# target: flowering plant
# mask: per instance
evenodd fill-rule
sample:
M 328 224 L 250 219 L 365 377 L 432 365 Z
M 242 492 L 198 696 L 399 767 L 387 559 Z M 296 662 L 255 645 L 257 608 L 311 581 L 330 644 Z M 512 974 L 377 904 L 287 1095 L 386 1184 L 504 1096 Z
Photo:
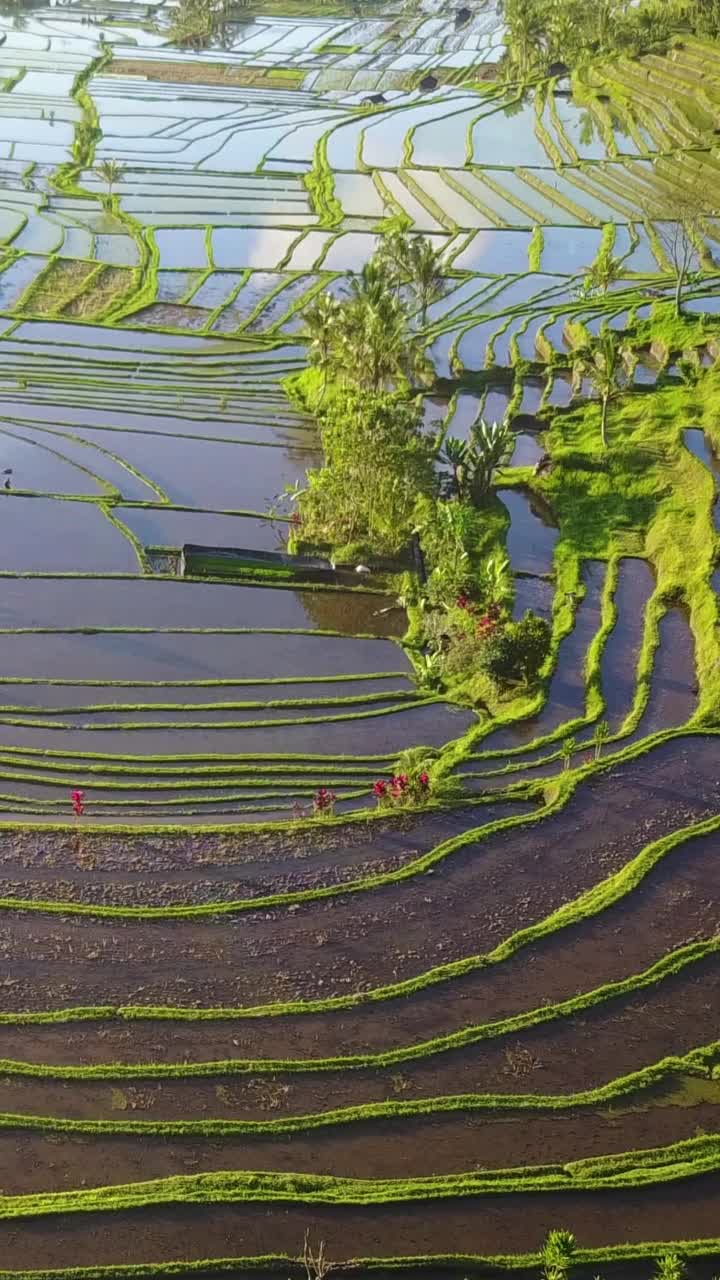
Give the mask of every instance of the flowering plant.
M 316 816 L 332 816 L 337 798 L 335 793 L 325 787 L 320 787 L 316 793 L 313 802 L 313 809 Z

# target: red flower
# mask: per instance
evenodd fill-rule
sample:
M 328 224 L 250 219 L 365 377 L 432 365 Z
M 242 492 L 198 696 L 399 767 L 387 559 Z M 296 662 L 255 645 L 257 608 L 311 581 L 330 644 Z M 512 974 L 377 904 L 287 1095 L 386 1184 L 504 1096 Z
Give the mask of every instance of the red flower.
M 380 779 L 375 782 L 373 786 L 373 795 L 379 799 L 386 797 L 388 789 L 388 783 L 384 780 Z
M 463 592 L 458 595 L 456 602 L 456 606 L 461 609 L 466 610 L 470 607 L 470 598 L 468 594 Z
M 393 777 L 391 784 L 391 793 L 395 799 L 400 798 L 406 791 L 409 785 L 409 778 L 407 774 L 402 774 Z
M 480 619 L 478 623 L 477 632 L 478 636 L 482 637 L 486 637 L 494 633 L 497 627 L 497 621 L 488 614 L 484 614 Z
M 337 799 L 336 794 L 325 787 L 321 787 L 317 792 L 314 799 L 314 807 L 317 812 L 324 812 L 332 809 Z
M 76 815 L 81 816 L 84 812 L 84 792 L 81 790 L 73 790 L 71 793 L 71 799 L 74 811 Z
M 423 771 L 419 776 L 418 781 L 419 785 L 422 790 L 428 790 L 430 786 L 430 779 L 429 775 L 427 771 Z

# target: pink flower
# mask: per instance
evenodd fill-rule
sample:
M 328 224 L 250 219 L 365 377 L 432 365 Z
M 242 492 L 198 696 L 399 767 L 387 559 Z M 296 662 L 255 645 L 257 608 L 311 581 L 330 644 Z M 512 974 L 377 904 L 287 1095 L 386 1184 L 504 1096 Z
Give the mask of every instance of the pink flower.
M 84 812 L 84 791 L 77 789 L 71 792 L 71 799 L 74 811 L 77 816 L 81 816 Z

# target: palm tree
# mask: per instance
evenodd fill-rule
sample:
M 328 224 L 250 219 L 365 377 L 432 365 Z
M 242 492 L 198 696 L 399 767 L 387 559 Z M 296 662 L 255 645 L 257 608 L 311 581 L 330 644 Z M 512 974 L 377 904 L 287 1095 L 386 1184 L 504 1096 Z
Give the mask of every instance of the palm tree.
M 422 342 L 408 331 L 407 318 L 403 309 L 393 295 L 376 287 L 378 282 L 370 278 L 357 284 L 355 295 L 340 308 L 338 330 L 338 364 L 347 377 L 366 390 L 376 392 L 403 379 L 412 385 L 426 381 L 429 373 L 429 364 Z
M 393 279 L 387 263 L 379 253 L 364 265 L 359 275 L 353 277 L 350 284 L 350 299 L 364 302 L 373 307 L 380 307 L 387 301 L 393 300 Z
M 585 376 L 589 379 L 595 392 L 601 401 L 601 439 L 603 448 L 607 448 L 607 416 L 609 404 L 622 390 L 627 380 L 627 376 L 623 360 L 623 350 L 613 330 L 606 329 L 600 333 L 599 337 L 585 353 L 578 356 L 573 369 L 573 380 L 576 390 Z
M 428 307 L 442 295 L 444 284 L 440 251 L 435 249 L 431 241 L 420 235 L 409 236 L 406 231 L 398 231 L 390 234 L 384 239 L 377 256 L 386 267 L 388 275 L 398 295 L 403 286 L 409 286 L 421 315 L 422 325 L 426 325 Z
M 391 232 L 383 238 L 375 257 L 384 265 L 397 293 L 410 277 L 410 238 L 405 230 Z
M 568 771 L 571 765 L 572 759 L 577 747 L 577 743 L 575 737 L 568 737 L 561 743 L 560 753 L 564 763 L 564 770 Z M 558 1272 L 558 1280 L 566 1274 Z
M 325 393 L 327 377 L 332 365 L 333 344 L 336 340 L 339 315 L 341 305 L 331 293 L 325 292 L 305 311 L 304 316 L 307 335 L 309 339 L 308 354 L 309 362 L 321 371 L 323 379 L 322 399 Z
M 112 195 L 113 187 L 124 179 L 125 168 L 119 161 L 112 159 L 105 159 L 99 163 L 95 171 L 98 177 L 108 185 L 108 198 L 112 200 Z
M 427 321 L 427 312 L 430 305 L 442 296 L 444 287 L 441 258 L 441 252 L 435 248 L 428 239 L 419 236 L 413 238 L 410 244 L 409 263 L 410 277 L 409 282 L 420 309 L 423 328 Z

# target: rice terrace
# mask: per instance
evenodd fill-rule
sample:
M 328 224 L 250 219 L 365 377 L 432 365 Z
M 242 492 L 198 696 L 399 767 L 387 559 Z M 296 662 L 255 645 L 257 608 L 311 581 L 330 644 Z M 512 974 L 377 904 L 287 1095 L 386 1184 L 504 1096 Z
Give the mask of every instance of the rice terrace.
M 1 0 L 0 50 L 0 1280 L 319 1280 L 353 1274 L 364 1280 L 712 1280 L 720 1275 L 720 0 Z

